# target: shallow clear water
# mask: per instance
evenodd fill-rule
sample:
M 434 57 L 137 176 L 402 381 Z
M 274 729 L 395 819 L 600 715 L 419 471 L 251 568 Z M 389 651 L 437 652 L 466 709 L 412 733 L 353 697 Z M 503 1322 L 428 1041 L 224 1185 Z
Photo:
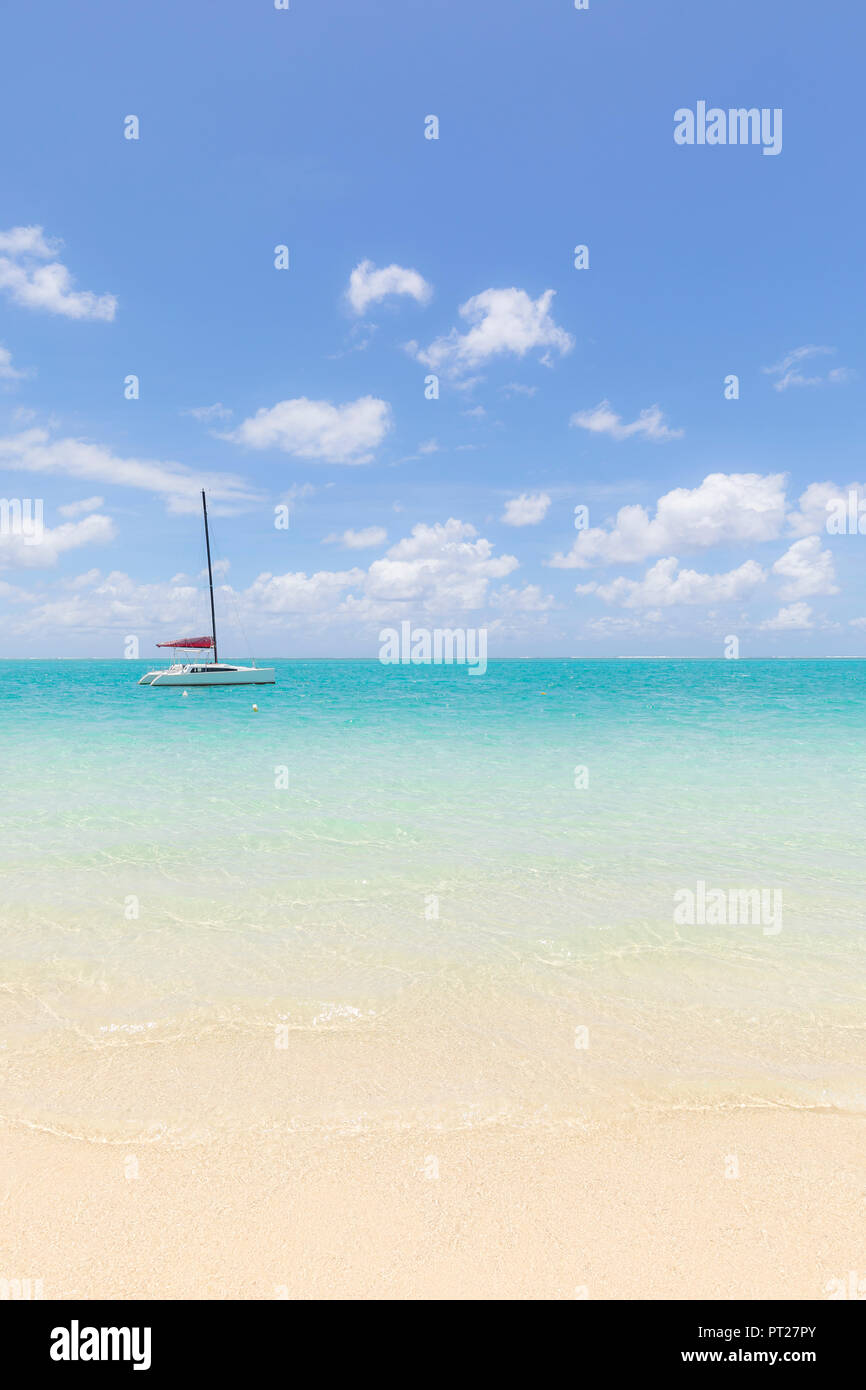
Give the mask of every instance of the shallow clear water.
M 154 690 L 135 683 L 146 662 L 0 662 L 0 1050 L 4 1115 L 28 1121 L 112 1133 L 112 1085 L 81 1086 L 107 1051 L 133 1053 L 139 1079 L 179 1047 L 272 1048 L 304 1047 L 305 1077 L 322 1063 L 327 1095 L 310 1080 L 277 1098 L 264 1075 L 226 1078 L 226 1112 L 269 1092 L 256 1121 L 382 1115 L 401 1123 L 430 1108 L 444 1116 L 586 1119 L 622 1105 L 786 1104 L 866 1110 L 864 1043 L 863 829 L 866 806 L 866 661 L 494 661 L 482 677 L 458 667 L 384 667 L 373 661 L 279 661 L 273 689 Z M 675 894 L 703 882 L 711 889 L 781 890 L 781 916 L 742 923 L 675 921 Z M 137 1122 L 156 1125 L 162 1102 L 142 1103 Z M 194 1094 L 180 1108 L 194 1116 Z

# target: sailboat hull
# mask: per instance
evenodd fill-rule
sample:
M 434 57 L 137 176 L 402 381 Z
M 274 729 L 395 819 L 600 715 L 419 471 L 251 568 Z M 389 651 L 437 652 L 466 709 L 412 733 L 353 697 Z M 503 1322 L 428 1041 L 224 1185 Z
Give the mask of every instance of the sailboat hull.
M 148 672 L 138 683 L 158 687 L 226 686 L 275 684 L 275 672 L 273 668 L 244 667 L 228 667 L 221 669 L 185 666 L 178 669 Z

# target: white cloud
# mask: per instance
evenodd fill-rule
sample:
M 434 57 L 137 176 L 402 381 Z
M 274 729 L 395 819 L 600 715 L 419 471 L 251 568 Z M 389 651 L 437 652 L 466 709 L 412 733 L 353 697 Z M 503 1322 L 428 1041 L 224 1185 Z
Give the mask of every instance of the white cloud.
M 90 515 L 82 521 L 65 523 L 55 528 L 43 527 L 41 532 L 32 532 L 30 537 L 0 532 L 0 568 L 46 568 L 54 566 L 62 553 L 93 544 L 106 544 L 115 537 L 115 528 L 110 518 L 102 515 Z
M 498 590 L 491 592 L 490 599 L 493 606 L 504 610 L 509 613 L 524 612 L 545 612 L 554 606 L 554 599 L 552 595 L 544 595 L 539 585 L 526 585 L 521 590 L 505 586 Z
M 71 518 L 96 511 L 104 505 L 104 498 L 96 496 L 57 507 L 59 514 Z
M 180 413 L 190 416 L 201 422 L 209 422 L 217 420 L 226 420 L 230 418 L 233 412 L 230 408 L 224 406 L 220 401 L 210 406 L 190 408 Z
M 24 379 L 27 374 L 25 371 L 15 368 L 12 364 L 11 352 L 5 347 L 0 344 L 0 380 L 7 381 L 15 381 Z
M 550 310 L 555 291 L 547 290 L 534 301 L 523 289 L 487 289 L 459 307 L 459 314 L 471 327 L 462 335 L 455 327 L 447 335 L 437 338 L 424 350 L 415 343 L 408 344 L 407 349 L 420 361 L 434 371 L 460 375 L 485 364 L 496 356 L 506 353 L 522 358 L 530 351 L 539 348 L 552 349 L 564 355 L 574 347 L 574 338 L 554 322 Z
M 521 588 L 493 587 L 519 568 L 515 556 L 494 554 L 492 544 L 467 523 L 454 518 L 442 523 L 417 525 L 370 566 L 337 571 L 262 573 L 244 590 L 221 584 L 222 604 L 232 594 L 246 630 L 251 634 L 282 630 L 290 616 L 298 625 L 312 624 L 319 633 L 325 624 L 357 633 L 359 626 L 407 618 L 455 626 L 464 612 L 483 609 L 503 615 L 496 622 L 507 622 L 510 615 L 543 614 L 554 602 L 534 584 Z M 136 632 L 164 632 L 178 623 L 178 630 L 201 619 L 204 599 L 202 585 L 181 574 L 168 583 L 139 584 L 120 571 L 104 576 L 92 569 L 76 579 L 61 581 L 53 592 L 16 596 L 16 603 L 29 604 L 25 626 L 43 631 Z
M 586 630 L 603 637 L 621 636 L 626 634 L 645 633 L 647 621 L 657 621 L 661 614 L 641 613 L 639 617 L 631 618 L 606 615 L 599 618 L 589 620 L 586 624 Z
M 101 572 L 97 567 L 70 579 L 63 580 L 63 588 L 70 590 L 75 591 L 96 586 L 101 581 Z
M 63 585 L 60 595 L 45 598 L 40 595 L 22 627 L 43 631 L 122 632 L 141 632 L 154 625 L 163 632 L 177 627 L 177 631 L 202 615 L 202 593 L 199 586 L 168 583 L 139 584 L 124 573 L 115 571 L 103 577 L 97 569 Z
M 291 506 L 297 501 L 302 500 L 314 495 L 316 491 L 316 487 L 310 483 L 293 483 L 282 495 L 282 500 Z
M 270 408 L 263 408 L 240 424 L 237 430 L 224 437 L 256 449 L 276 448 L 301 458 L 340 464 L 361 464 L 371 461 L 374 451 L 392 427 L 391 408 L 387 402 L 369 395 L 341 405 L 334 405 L 327 401 L 314 401 L 303 397 L 282 401 Z
M 786 607 L 782 607 L 774 617 L 759 624 L 762 630 L 775 631 L 789 631 L 810 629 L 814 626 L 811 607 L 803 601 Z
M 16 259 L 28 255 L 40 258 L 49 258 L 60 250 L 61 243 L 55 239 L 50 241 L 45 238 L 43 228 L 39 226 L 19 226 L 4 232 L 0 231 L 0 254 L 5 253 Z
M 606 434 L 619 441 L 638 436 L 658 442 L 679 438 L 685 432 L 681 429 L 672 429 L 665 424 L 663 415 L 657 404 L 641 411 L 638 419 L 629 424 L 624 424 L 621 417 L 612 411 L 609 401 L 605 400 L 591 410 L 579 412 L 572 415 L 570 421 L 571 426 L 585 429 L 593 433 Z
M 96 295 L 89 291 L 77 291 L 72 288 L 73 280 L 69 271 L 57 258 L 62 242 L 46 239 L 40 226 L 13 228 L 6 232 L 0 232 L 0 287 L 8 292 L 13 302 L 25 307 L 43 310 L 71 318 L 110 321 L 114 319 L 117 305 L 116 297 L 110 294 Z
M 514 382 L 507 384 L 501 388 L 502 392 L 509 398 L 514 395 L 522 395 L 532 398 L 537 392 L 538 387 Z
M 555 568 L 585 568 L 600 564 L 637 562 L 667 551 L 710 548 L 726 542 L 755 543 L 777 538 L 783 528 L 785 512 L 785 475 L 729 474 L 710 474 L 695 489 L 677 488 L 661 496 L 653 518 L 641 504 L 621 507 L 611 529 L 592 527 L 579 531 L 569 553 L 555 555 L 549 563 Z
M 773 565 L 773 573 L 782 576 L 787 582 L 779 589 L 782 600 L 799 599 L 814 595 L 837 593 L 832 552 L 828 549 L 822 551 L 819 536 L 811 535 L 795 542 Z
M 332 543 L 339 544 L 349 549 L 363 549 L 377 546 L 387 541 L 387 532 L 384 527 L 370 526 L 359 530 L 348 529 L 341 533 L 332 533 L 324 537 L 323 543 L 327 544 Z
M 551 499 L 549 495 L 543 492 L 534 494 L 522 494 L 517 497 L 509 499 L 501 520 L 506 524 L 517 527 L 537 524 L 543 520 L 551 503 Z
M 268 573 L 261 574 L 244 595 L 258 612 L 275 614 L 290 613 L 320 614 L 333 608 L 348 588 L 363 583 L 365 572 L 359 568 L 343 572 L 318 572 L 308 576 L 302 572 L 275 575 Z
M 390 548 L 385 556 L 371 564 L 365 585 L 365 597 L 379 604 L 413 604 L 413 611 L 445 612 L 482 607 L 486 599 L 490 580 L 503 578 L 519 566 L 517 558 L 507 555 L 495 557 L 490 541 L 479 537 L 471 524 L 452 518 L 443 524 L 428 525 L 420 522 L 413 528 L 411 534 Z
M 398 295 L 409 296 L 422 305 L 428 303 L 432 295 L 432 288 L 417 271 L 394 264 L 378 269 L 371 260 L 364 260 L 352 271 L 346 295 L 349 305 L 356 314 L 363 314 L 370 305 L 391 296 Z
M 88 481 L 138 488 L 161 496 L 172 513 L 195 512 L 200 506 L 200 491 L 205 487 L 215 511 L 225 513 L 255 502 L 257 498 L 242 481 L 231 475 L 196 473 L 179 464 L 119 457 L 101 446 L 70 438 L 52 440 L 46 430 L 34 428 L 12 436 L 0 437 L 0 468 L 43 474 L 55 474 Z
M 180 574 L 171 581 L 140 584 L 121 571 L 102 576 L 97 570 L 61 584 L 51 596 L 39 595 L 19 629 L 68 632 L 137 633 L 173 634 L 201 623 L 206 607 L 206 596 L 202 585 Z M 331 617 L 348 587 L 364 582 L 364 569 L 356 569 L 341 573 L 261 575 L 245 590 L 236 593 L 228 584 L 219 587 L 218 602 L 224 604 L 232 594 L 243 617 L 244 628 L 251 633 L 281 626 L 286 615 L 320 620 Z
M 742 599 L 752 593 L 766 578 L 764 570 L 754 561 L 748 561 L 736 569 L 720 574 L 709 574 L 678 568 L 679 562 L 675 556 L 658 560 L 639 581 L 619 577 L 608 584 L 591 583 L 575 586 L 579 595 L 595 594 L 606 602 L 629 608 L 662 608 L 677 605 L 705 605 Z
M 433 525 L 419 524 L 366 569 L 357 567 L 343 571 L 263 573 L 246 589 L 235 594 L 247 630 L 271 624 L 285 615 L 356 629 L 360 623 L 424 617 L 454 621 L 461 612 L 490 604 L 507 611 L 539 612 L 552 604 L 532 584 L 521 590 L 504 589 L 491 593 L 491 582 L 506 577 L 519 566 L 515 556 L 494 556 L 491 542 L 479 537 L 472 525 L 453 519 Z M 184 576 L 176 576 L 177 584 L 138 586 L 126 576 L 114 574 L 72 601 L 68 596 L 41 614 L 46 623 L 108 629 L 128 622 L 127 631 L 147 629 L 159 622 L 190 622 L 200 610 L 200 588 L 183 585 Z
M 774 389 L 780 392 L 788 389 L 792 386 L 817 386 L 829 381 L 834 384 L 845 384 L 857 374 L 845 367 L 832 368 L 826 375 L 806 375 L 801 369 L 802 364 L 817 357 L 835 354 L 836 348 L 818 345 L 807 345 L 792 350 L 777 364 L 762 369 L 765 374 L 775 376 Z
M 437 440 L 433 438 L 418 445 L 418 453 L 421 455 L 428 455 L 436 453 L 440 451 L 440 446 Z

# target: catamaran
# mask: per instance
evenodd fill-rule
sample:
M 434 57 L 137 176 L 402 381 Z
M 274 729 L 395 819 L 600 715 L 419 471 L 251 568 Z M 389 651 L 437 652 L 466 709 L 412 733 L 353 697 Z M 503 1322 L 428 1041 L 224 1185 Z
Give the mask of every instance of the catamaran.
M 276 683 L 274 668 L 259 668 L 254 663 L 250 666 L 238 666 L 219 662 L 217 644 L 212 567 L 205 491 L 201 490 L 208 571 L 211 618 L 211 635 L 157 643 L 159 648 L 173 648 L 176 656 L 178 651 L 213 651 L 213 662 L 201 658 L 183 661 L 175 659 L 168 668 L 150 671 L 140 678 L 138 685 L 166 687 L 253 685 Z

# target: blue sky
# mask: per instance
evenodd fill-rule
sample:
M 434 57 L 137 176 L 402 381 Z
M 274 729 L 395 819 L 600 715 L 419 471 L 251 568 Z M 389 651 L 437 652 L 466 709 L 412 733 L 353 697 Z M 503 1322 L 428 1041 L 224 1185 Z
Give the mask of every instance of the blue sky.
M 0 534 L 0 655 L 120 655 L 130 633 L 149 657 L 155 641 L 206 627 L 196 486 L 211 495 L 227 654 L 246 655 L 231 621 L 237 611 L 257 655 L 376 655 L 380 628 L 406 617 L 417 626 L 488 627 L 490 655 L 722 655 L 726 636 L 738 635 L 742 655 L 861 655 L 866 640 L 865 535 L 827 533 L 827 505 L 863 485 L 862 7 L 846 3 L 601 3 L 577 12 L 569 0 L 352 3 L 336 0 L 160 3 L 41 4 L 5 15 L 0 108 L 7 139 L 0 159 L 0 495 L 44 500 L 42 542 Z M 708 106 L 782 109 L 783 148 L 675 144 L 675 111 Z M 589 268 L 574 269 L 574 246 L 589 246 Z M 575 531 L 574 506 L 589 508 L 588 530 Z M 139 117 L 139 140 L 123 138 L 126 116 Z M 292 507 L 288 530 L 273 525 L 279 504 Z M 425 399 L 425 379 L 436 370 L 439 399 Z M 289 246 L 289 270 L 274 267 L 278 245 Z M 427 116 L 439 117 L 439 139 L 425 139 Z M 140 380 L 139 399 L 123 396 L 128 375 Z M 728 375 L 739 377 L 739 398 L 724 398 Z

